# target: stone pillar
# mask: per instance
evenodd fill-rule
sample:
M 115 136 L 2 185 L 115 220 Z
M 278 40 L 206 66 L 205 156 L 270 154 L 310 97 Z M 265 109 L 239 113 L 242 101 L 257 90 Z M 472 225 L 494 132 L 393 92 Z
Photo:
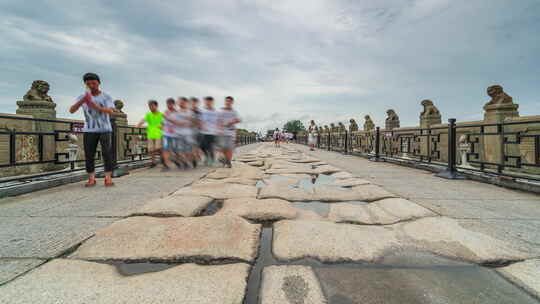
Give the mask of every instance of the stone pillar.
M 493 85 L 487 88 L 487 95 L 491 97 L 490 101 L 484 105 L 484 123 L 502 123 L 506 118 L 519 117 L 518 104 L 514 104 L 512 98 L 504 92 L 503 87 L 499 85 Z M 505 160 L 502 151 L 507 155 L 519 156 L 519 145 L 505 145 L 503 148 L 504 136 L 502 135 L 490 135 L 488 136 L 483 136 L 482 141 L 484 160 L 490 162 L 504 164 Z M 497 127 L 495 126 L 485 127 L 485 133 L 493 133 L 497 132 Z M 510 127 L 503 127 L 503 131 L 508 128 Z
M 115 119 L 116 130 L 114 130 L 116 133 L 116 153 L 118 161 L 125 160 L 125 152 L 129 147 L 124 139 L 124 135 L 130 131 L 126 128 L 120 128 L 128 125 L 127 115 L 122 111 L 124 104 L 122 100 L 115 100 L 114 103 L 115 108 L 114 112 L 111 116 Z M 134 143 L 135 145 L 135 138 L 131 142 L 132 146 L 132 150 L 135 151 Z
M 400 123 L 398 115 L 397 115 L 393 109 L 389 109 L 386 113 L 387 113 L 387 117 L 385 123 L 385 129 L 387 130 L 391 130 L 395 128 L 399 128 L 400 127 Z
M 440 124 L 442 121 L 441 115 L 439 111 L 434 105 L 432 101 L 427 99 L 420 102 L 423 107 L 423 111 L 420 115 L 420 127 L 423 128 L 427 128 L 435 124 Z
M 47 94 L 50 88 L 48 82 L 41 80 L 37 80 L 32 83 L 30 90 L 23 96 L 23 100 L 17 101 L 18 107 L 16 111 L 17 114 L 29 115 L 36 119 L 45 119 L 56 120 L 55 104 L 50 96 Z M 56 151 L 56 142 L 54 136 L 43 136 L 43 161 L 54 160 Z M 55 122 L 33 122 L 33 127 L 31 131 L 35 132 L 52 133 L 56 128 Z M 46 164 L 33 165 L 30 173 L 59 169 L 60 167 L 51 163 Z M 36 148 L 37 150 L 38 136 L 18 136 L 17 143 L 17 150 L 20 152 L 25 150 L 19 148 L 19 144 L 31 137 L 35 137 Z M 18 160 L 31 161 L 33 159 L 26 159 L 28 156 L 23 153 L 17 156 Z M 63 130 L 66 126 L 58 126 Z

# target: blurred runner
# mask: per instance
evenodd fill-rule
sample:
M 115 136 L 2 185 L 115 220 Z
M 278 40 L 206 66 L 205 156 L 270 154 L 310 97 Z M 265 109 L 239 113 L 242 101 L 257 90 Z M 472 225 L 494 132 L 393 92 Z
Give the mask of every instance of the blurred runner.
M 178 112 L 175 105 L 175 100 L 172 98 L 168 98 L 166 101 L 167 109 L 164 114 L 164 117 L 162 125 L 163 137 L 163 162 L 164 166 L 163 171 L 166 171 L 170 169 L 171 162 L 174 162 L 177 166 L 182 167 L 178 162 L 178 147 L 177 130 L 179 122 L 179 117 Z
M 273 136 L 275 147 L 280 147 L 280 133 L 279 128 L 276 128 L 273 134 Z
M 178 152 L 185 163 L 187 169 L 189 163 L 195 168 L 197 164 L 193 154 L 193 147 L 195 143 L 193 137 L 193 120 L 193 113 L 189 106 L 190 103 L 188 99 L 184 97 L 180 97 L 178 100 L 179 108 L 179 118 L 176 131 L 178 140 Z
M 201 128 L 201 119 L 202 113 L 199 107 L 199 99 L 195 97 L 190 98 L 191 105 L 191 109 L 193 117 L 192 126 L 192 135 L 194 144 L 193 149 L 193 166 L 195 167 L 197 166 L 197 162 L 201 160 L 201 147 L 200 149 L 202 139 Z
M 204 98 L 205 108 L 201 116 L 201 133 L 202 137 L 200 146 L 205 155 L 206 159 L 206 164 L 210 166 L 214 163 L 214 146 L 216 135 L 218 128 L 218 113 L 214 107 L 214 101 L 213 97 L 209 96 Z
M 236 126 L 237 123 L 242 122 L 238 114 L 233 108 L 234 98 L 229 96 L 225 98 L 225 106 L 219 113 L 219 125 L 222 132 L 221 141 L 221 145 L 222 151 L 225 157 L 223 161 L 226 167 L 231 168 L 232 166 L 231 161 L 235 146 Z
M 139 129 L 145 122 L 147 126 L 146 128 L 147 138 L 147 146 L 148 152 L 151 157 L 151 163 L 150 167 L 152 168 L 156 166 L 156 160 L 157 156 L 161 155 L 162 151 L 162 126 L 163 114 L 158 111 L 158 102 L 155 100 L 148 100 L 148 106 L 150 111 L 145 116 L 137 125 Z

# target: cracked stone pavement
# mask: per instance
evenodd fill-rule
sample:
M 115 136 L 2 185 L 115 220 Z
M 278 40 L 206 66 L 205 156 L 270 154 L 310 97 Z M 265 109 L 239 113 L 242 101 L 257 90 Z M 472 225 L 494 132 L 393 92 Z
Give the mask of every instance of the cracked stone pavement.
M 444 181 L 418 170 L 377 163 L 324 151 L 309 152 L 304 146 L 289 144 L 277 149 L 269 142 L 242 147 L 236 155 L 233 167 L 163 174 L 146 169 L 119 180 L 118 191 L 89 193 L 70 185 L 0 202 L 0 303 L 347 303 L 537 303 L 540 296 L 540 240 L 531 230 L 539 227 L 540 199 L 533 195 L 469 181 Z

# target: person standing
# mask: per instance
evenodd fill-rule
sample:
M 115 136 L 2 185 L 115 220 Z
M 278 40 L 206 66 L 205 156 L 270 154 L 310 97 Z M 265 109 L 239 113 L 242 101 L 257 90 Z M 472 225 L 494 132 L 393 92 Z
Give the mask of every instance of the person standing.
M 85 118 L 83 130 L 83 136 L 86 170 L 88 174 L 88 181 L 84 187 L 91 187 L 96 185 L 95 174 L 95 155 L 98 143 L 101 145 L 102 156 L 104 165 L 105 176 L 104 183 L 105 186 L 113 186 L 112 175 L 113 167 L 112 134 L 112 127 L 110 119 L 110 115 L 115 111 L 113 100 L 107 93 L 100 91 L 100 79 L 98 75 L 94 73 L 87 73 L 82 77 L 87 89 L 86 93 L 78 97 L 76 102 L 69 109 L 70 113 L 75 113 L 82 106 Z
M 140 128 L 145 122 L 147 126 L 146 130 L 147 136 L 147 146 L 148 152 L 151 156 L 151 163 L 150 167 L 152 168 L 156 166 L 156 158 L 161 155 L 162 139 L 162 122 L 164 117 L 162 113 L 158 111 L 158 102 L 155 100 L 148 100 L 148 106 L 150 111 L 145 116 L 136 126 Z
M 276 128 L 273 134 L 274 141 L 275 147 L 280 147 L 280 133 L 279 128 Z
M 218 127 L 218 113 L 214 107 L 214 100 L 212 96 L 208 96 L 204 98 L 205 108 L 202 112 L 201 119 L 201 133 L 202 137 L 200 146 L 206 158 L 206 164 L 210 166 L 214 161 L 214 147 L 215 138 Z
M 310 124 L 308 128 L 308 144 L 310 148 L 311 151 L 314 151 L 317 140 L 316 126 L 314 120 L 311 120 Z
M 221 148 L 223 153 L 225 157 L 224 161 L 224 165 L 229 168 L 233 167 L 231 163 L 235 146 L 236 128 L 236 124 L 240 123 L 241 121 L 237 112 L 233 108 L 234 98 L 231 96 L 227 96 L 225 99 L 225 106 L 219 113 L 219 126 L 222 133 L 221 140 Z

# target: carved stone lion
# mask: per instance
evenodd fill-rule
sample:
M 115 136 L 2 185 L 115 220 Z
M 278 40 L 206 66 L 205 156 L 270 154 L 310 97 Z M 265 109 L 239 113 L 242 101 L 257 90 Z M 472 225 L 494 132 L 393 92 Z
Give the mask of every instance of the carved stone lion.
M 41 80 L 36 80 L 34 81 L 33 81 L 32 85 L 29 91 L 23 96 L 23 100 L 26 101 L 46 101 L 53 102 L 52 98 L 47 94 L 50 88 L 49 84 L 45 81 Z
M 365 122 L 363 127 L 364 131 L 370 131 L 374 129 L 375 127 L 375 125 L 369 115 L 365 115 Z
M 399 128 L 400 126 L 399 116 L 397 115 L 393 109 L 389 109 L 386 113 L 387 113 L 386 124 L 386 129 L 388 129 Z
M 440 113 L 438 109 L 436 108 L 431 100 L 426 100 L 428 99 L 421 101 L 421 105 L 423 106 L 423 112 L 421 113 L 420 118 L 440 117 Z
M 326 132 L 330 132 L 330 130 L 328 126 L 329 125 L 324 125 L 324 131 Z
M 125 113 L 122 110 L 122 109 L 124 106 L 124 105 L 123 101 L 118 99 L 114 101 L 115 110 L 113 111 L 120 113 Z
M 337 130 L 337 128 L 334 123 L 331 123 L 330 126 L 330 131 L 332 132 L 336 132 Z
M 343 132 L 346 131 L 346 127 L 345 126 L 342 122 L 338 122 L 338 127 L 337 127 L 339 132 Z
M 503 91 L 503 87 L 499 85 L 493 85 L 487 88 L 487 95 L 491 97 L 492 99 L 485 105 L 490 105 L 509 104 L 513 104 L 513 99 Z
M 358 131 L 358 126 L 356 122 L 352 117 L 349 122 L 350 122 L 349 129 L 350 132 L 353 132 Z

